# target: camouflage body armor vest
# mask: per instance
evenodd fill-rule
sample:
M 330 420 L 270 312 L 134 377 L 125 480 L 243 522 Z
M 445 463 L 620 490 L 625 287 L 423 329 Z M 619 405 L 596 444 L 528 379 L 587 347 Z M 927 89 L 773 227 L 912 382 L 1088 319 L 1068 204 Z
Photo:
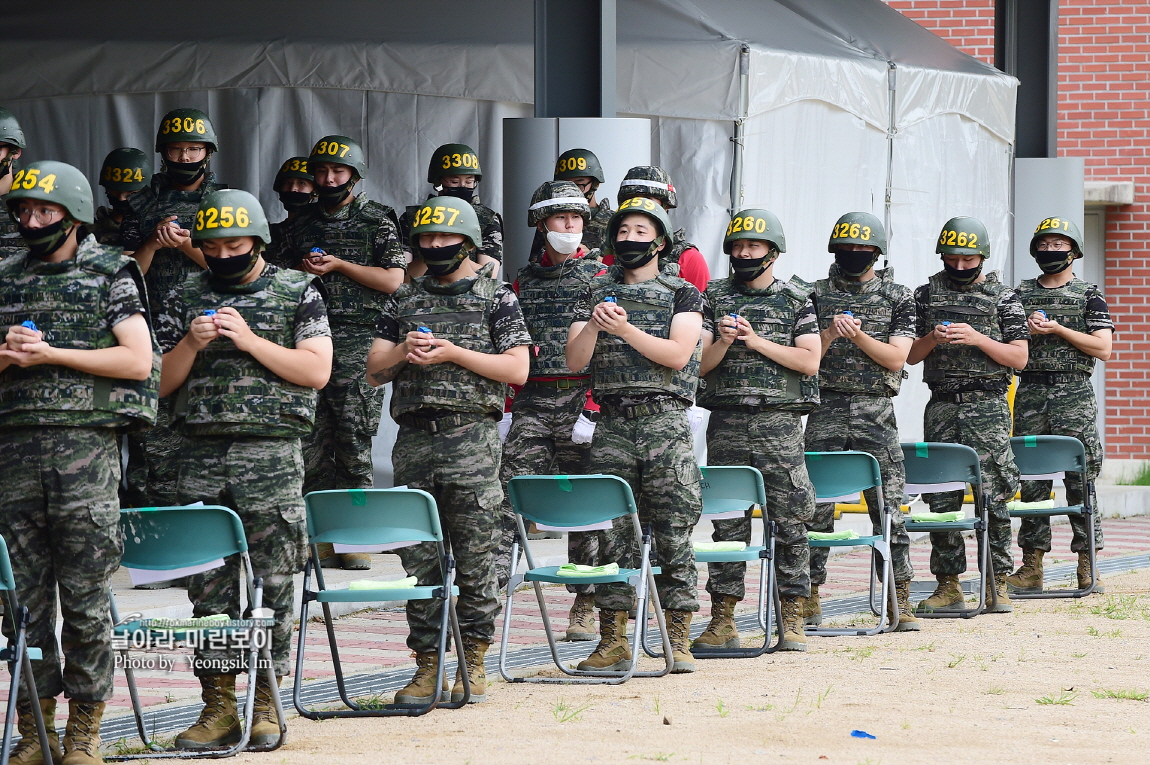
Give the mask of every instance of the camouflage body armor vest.
M 888 343 L 890 338 L 890 326 L 896 304 L 910 295 L 909 290 L 893 281 L 893 267 L 876 271 L 876 278 L 861 284 L 858 292 L 840 289 L 835 283 L 844 281 L 836 265 L 832 265 L 832 276 L 815 282 L 814 295 L 820 330 L 829 327 L 835 315 L 850 311 L 862 323 L 861 330 L 878 341 Z M 841 337 L 830 345 L 820 364 L 819 377 L 820 389 L 851 393 L 881 396 L 896 396 L 906 372 L 893 372 L 876 362 L 854 343 Z
M 394 296 L 397 307 L 400 339 L 424 325 L 435 335 L 466 349 L 491 354 L 498 352 L 491 338 L 490 317 L 495 306 L 494 299 L 501 282 L 483 274 L 459 280 L 451 285 L 440 285 L 430 276 L 419 277 L 412 282 L 401 286 Z M 452 362 L 425 366 L 407 364 L 394 379 L 391 412 L 393 417 L 423 409 L 444 409 L 457 412 L 498 414 L 503 412 L 507 388 L 505 384 L 482 376 Z
M 1085 318 L 1087 293 L 1095 286 L 1076 277 L 1068 283 L 1056 288 L 1047 289 L 1038 284 L 1037 279 L 1025 279 L 1019 284 L 1018 293 L 1027 316 L 1037 310 L 1043 310 L 1049 319 L 1057 320 L 1061 325 L 1078 332 L 1089 333 Z M 1067 341 L 1054 335 L 1035 334 L 1030 337 L 1028 361 L 1025 372 L 1083 372 L 1089 375 L 1094 370 L 1095 358 L 1080 351 Z
M 190 435 L 199 436 L 225 435 L 296 438 L 307 436 L 313 428 L 317 395 L 314 389 L 287 382 L 269 370 L 252 355 L 238 349 L 229 338 L 219 337 L 198 353 L 187 379 L 178 392 L 172 414 L 173 426 Z M 297 271 L 279 269 L 267 263 L 260 277 L 246 285 L 223 285 L 214 283 L 209 272 L 188 276 L 182 291 L 184 307 L 183 326 L 189 327 L 192 320 L 207 311 L 229 306 L 237 311 L 256 335 L 287 348 L 295 348 L 295 315 L 301 299 L 314 277 Z
M 602 268 L 602 264 L 585 258 L 568 259 L 559 265 L 547 267 L 537 263 L 530 263 L 518 273 L 518 296 L 528 329 L 535 346 L 535 352 L 532 356 L 529 378 L 575 376 L 567 366 L 565 356 L 566 342 L 575 304 L 585 292 L 592 279 Z
M 701 343 L 697 345 L 690 361 L 681 371 L 654 363 L 618 336 L 600 332 L 591 362 L 592 385 L 596 398 L 618 394 L 671 394 L 687 402 L 693 402 L 698 387 L 701 358 Z M 621 266 L 612 265 L 606 274 L 595 277 L 592 282 L 592 306 L 597 305 L 610 296 L 615 297 L 618 305 L 626 310 L 629 323 L 655 337 L 669 339 L 676 290 L 690 284 L 679 277 L 664 273 L 639 284 L 623 284 Z
M 123 255 L 121 249 L 100 245 L 89 235 L 79 246 L 75 259 L 57 264 L 40 264 L 37 273 L 25 270 L 25 257 L 9 257 L 0 263 L 0 322 L 6 327 L 32 320 L 51 346 L 64 349 L 91 350 L 117 346 L 117 340 L 107 324 L 107 306 L 113 278 L 123 268 L 130 268 L 146 302 L 142 276 L 135 261 Z M 158 401 L 160 352 L 153 336 L 153 370 L 148 379 L 142 381 L 122 380 L 95 376 L 65 366 L 43 365 L 21 368 L 13 364 L 0 373 L 0 426 L 53 425 L 84 427 L 111 427 L 123 430 L 143 429 L 155 423 Z
M 954 288 L 943 271 L 929 277 L 929 301 L 926 319 L 928 326 L 933 327 L 947 321 L 954 323 L 966 323 L 979 332 L 1001 343 L 1003 338 L 998 319 L 997 306 L 1002 293 L 1007 289 L 999 280 L 997 271 L 987 274 L 984 281 L 959 290 Z M 1009 368 L 999 364 L 982 351 L 971 346 L 940 344 L 926 358 L 924 364 L 924 380 L 928 383 L 945 379 L 966 378 L 1008 383 L 1014 373 Z
M 745 342 L 735 342 L 729 348 L 722 361 L 705 378 L 705 389 L 699 400 L 701 406 L 711 408 L 742 405 L 747 398 L 762 400 L 764 406 L 782 410 L 808 412 L 814 409 L 819 401 L 818 376 L 806 376 L 785 367 L 746 346 Z M 785 346 L 793 346 L 793 328 L 796 314 L 809 299 L 810 285 L 795 277 L 787 282 L 777 280 L 764 290 L 748 290 L 744 284 L 733 277 L 714 280 L 708 285 L 707 296 L 712 301 L 716 325 L 725 316 L 736 313 L 747 320 L 759 336 Z

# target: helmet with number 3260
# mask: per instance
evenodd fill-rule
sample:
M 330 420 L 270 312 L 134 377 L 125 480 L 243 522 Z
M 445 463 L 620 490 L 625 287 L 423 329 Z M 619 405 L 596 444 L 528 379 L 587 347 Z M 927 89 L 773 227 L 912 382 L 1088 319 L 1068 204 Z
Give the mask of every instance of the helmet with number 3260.
M 976 218 L 965 216 L 959 216 L 951 219 L 944 225 L 936 246 L 936 253 L 944 255 L 978 255 L 985 259 L 990 256 L 990 244 L 988 232 L 984 224 Z
M 264 212 L 258 200 L 250 193 L 236 189 L 221 189 L 205 195 L 200 203 L 191 237 L 194 241 L 249 236 L 259 239 L 266 245 L 271 243 L 270 229 Z
M 740 239 L 756 240 L 770 242 L 781 253 L 786 252 L 786 239 L 781 223 L 773 213 L 764 209 L 748 208 L 738 212 L 732 217 L 723 240 L 723 250 L 727 255 L 731 254 L 733 242 Z

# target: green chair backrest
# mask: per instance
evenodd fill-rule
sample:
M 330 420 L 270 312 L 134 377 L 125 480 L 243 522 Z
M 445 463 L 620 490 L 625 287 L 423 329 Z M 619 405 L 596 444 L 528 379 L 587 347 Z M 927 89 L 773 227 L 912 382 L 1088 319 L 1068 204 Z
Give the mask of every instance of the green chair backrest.
M 200 565 L 248 550 L 243 524 L 233 510 L 220 506 L 172 507 L 125 509 L 121 511 L 120 523 L 124 539 L 124 552 L 121 565 L 131 568 L 153 570 L 167 570 Z
M 512 509 L 526 519 L 549 526 L 564 527 L 592 525 L 637 512 L 635 501 L 628 483 L 619 477 L 608 475 L 571 475 L 567 476 L 521 476 L 513 478 L 508 482 L 507 490 Z
M 1062 472 L 1083 473 L 1086 468 L 1086 459 L 1084 447 L 1078 439 L 1068 436 L 1041 435 L 1037 436 L 1017 436 L 1011 438 L 1011 446 L 1016 464 L 1022 475 L 1041 475 Z
M 4 538 L 0 535 L 0 591 L 15 591 L 14 576 L 12 570 L 7 546 Z
M 881 474 L 877 460 L 868 453 L 856 451 L 843 451 L 839 452 L 806 452 L 805 457 L 809 477 L 815 488 L 817 498 L 835 498 L 857 493 L 873 487 L 882 486 Z
M 371 546 L 405 542 L 441 542 L 443 538 L 435 499 L 425 491 L 413 489 L 396 488 L 392 489 L 348 489 L 311 492 L 305 496 L 309 544 L 328 543 Z
M 900 444 L 903 452 L 907 484 L 926 485 L 957 482 L 978 485 L 982 483 L 978 455 L 972 448 L 961 444 L 930 442 L 909 442 Z
M 706 466 L 700 468 L 703 478 L 701 485 L 704 515 L 730 512 L 736 510 L 745 510 L 753 504 L 765 505 L 765 491 L 762 475 L 758 469 L 750 466 Z

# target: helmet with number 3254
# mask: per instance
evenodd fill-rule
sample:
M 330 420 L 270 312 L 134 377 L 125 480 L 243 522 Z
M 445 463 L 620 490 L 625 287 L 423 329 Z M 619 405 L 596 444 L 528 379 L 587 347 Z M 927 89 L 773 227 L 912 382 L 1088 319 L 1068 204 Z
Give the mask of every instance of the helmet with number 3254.
M 321 162 L 345 165 L 352 168 L 360 180 L 364 178 L 367 167 L 363 151 L 359 143 L 347 136 L 334 134 L 322 137 L 314 146 L 308 158 L 308 168 L 314 174 L 316 164 Z
M 207 144 L 211 152 L 218 152 L 217 137 L 212 122 L 204 112 L 193 108 L 181 108 L 170 111 L 162 118 L 157 133 L 155 151 L 161 152 L 164 145 L 179 142 L 198 142 Z
M 723 251 L 730 256 L 735 240 L 744 239 L 770 242 L 781 253 L 786 252 L 786 239 L 781 223 L 772 212 L 758 208 L 747 208 L 736 213 L 731 219 L 723 240 Z
M 475 176 L 477 182 L 482 181 L 482 173 L 477 154 L 474 149 L 464 144 L 454 143 L 440 146 L 433 152 L 428 168 L 427 181 L 433 185 L 438 185 L 442 177 L 452 175 L 468 175 Z
M 411 231 L 411 246 L 419 250 L 419 235 L 425 233 L 436 233 L 459 234 L 469 241 L 471 249 L 480 247 L 482 242 L 482 234 L 477 214 L 471 204 L 457 197 L 440 197 L 429 198 L 416 210 Z
M 150 183 L 153 171 L 151 158 L 141 150 L 129 147 L 116 148 L 107 155 L 101 168 L 98 183 L 109 192 L 133 192 L 142 189 Z
M 990 256 L 990 244 L 988 232 L 984 224 L 976 218 L 965 216 L 960 216 L 951 219 L 944 225 L 936 246 L 936 254 L 949 255 L 978 255 L 985 259 Z
M 87 178 L 76 167 L 57 161 L 39 161 L 31 163 L 27 168 L 17 170 L 14 176 L 11 190 L 4 198 L 9 210 L 9 214 L 15 221 L 17 205 L 21 199 L 36 200 L 57 204 L 63 207 L 73 220 L 90 224 L 94 222 L 93 194 Z
M 249 236 L 259 239 L 266 245 L 271 243 L 270 229 L 264 212 L 258 200 L 250 193 L 236 189 L 223 189 L 211 192 L 203 197 L 198 210 L 191 238 L 195 241 L 202 240 Z

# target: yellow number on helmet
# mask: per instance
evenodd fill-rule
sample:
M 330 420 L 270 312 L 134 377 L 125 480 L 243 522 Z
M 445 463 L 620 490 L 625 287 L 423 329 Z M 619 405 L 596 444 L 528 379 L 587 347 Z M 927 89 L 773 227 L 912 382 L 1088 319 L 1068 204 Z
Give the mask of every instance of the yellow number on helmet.
M 862 234 L 861 238 L 864 240 L 869 240 L 871 233 L 871 228 L 868 226 L 864 226 L 862 229 Z
M 460 167 L 462 164 L 461 154 L 456 153 L 451 155 L 452 160 L 451 167 Z
M 746 216 L 743 220 L 743 227 L 744 231 L 749 231 L 753 230 L 754 224 L 754 218 L 750 216 Z
M 202 134 L 206 133 L 206 127 L 203 119 L 197 119 L 195 122 L 195 132 L 202 135 Z
M 228 228 L 233 226 L 235 221 L 232 212 L 234 208 L 230 206 L 223 206 L 220 211 L 220 223 L 221 227 Z
M 743 218 L 736 218 L 732 220 L 730 231 L 732 233 L 736 233 L 743 230 Z
M 44 192 L 50 194 L 54 188 L 56 178 L 56 174 L 49 174 L 40 181 L 38 185 Z
M 195 231 L 202 231 L 204 228 L 204 214 L 202 210 L 198 210 L 196 216 Z
M 967 247 L 967 234 L 964 232 L 960 232 L 957 238 L 957 245 L 961 247 Z
M 583 157 L 579 157 L 577 160 L 577 165 L 579 170 L 585 170 L 587 166 L 587 160 Z
M 755 233 L 764 233 L 767 228 L 766 220 L 758 217 L 755 221 Z
M 459 211 L 453 208 L 449 210 L 451 216 L 447 223 L 450 226 L 454 226 L 456 219 L 459 215 Z
M 431 219 L 432 223 L 441 224 L 445 221 L 444 211 L 446 208 L 442 206 L 435 206 Z
M 849 232 L 849 236 L 852 238 L 858 238 L 860 232 L 860 228 L 859 224 L 855 223 L 850 225 Z
M 346 157 L 349 151 L 350 147 L 344 144 L 340 144 L 341 151 L 339 155 L 341 158 Z
M 25 175 L 23 185 L 23 189 L 31 189 L 35 187 L 37 183 L 37 178 L 41 170 L 33 168 L 28 170 Z
M 235 220 L 237 226 L 246 228 L 250 222 L 250 218 L 247 210 L 243 207 L 239 207 L 236 209 Z
M 209 208 L 206 212 L 206 217 L 205 228 L 217 228 L 218 224 L 219 210 L 216 208 Z
M 449 169 L 451 165 L 451 160 L 450 155 L 444 154 L 442 161 L 442 169 Z
M 978 246 L 977 242 L 978 238 L 977 234 L 970 234 L 968 241 L 968 246 L 973 248 Z

